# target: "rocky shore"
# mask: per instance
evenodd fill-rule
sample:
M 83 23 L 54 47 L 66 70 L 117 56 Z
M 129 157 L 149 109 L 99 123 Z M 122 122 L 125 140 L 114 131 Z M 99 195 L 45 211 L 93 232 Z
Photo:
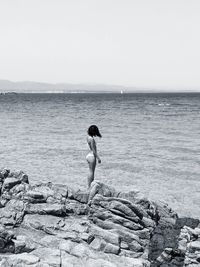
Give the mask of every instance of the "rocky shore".
M 200 266 L 200 224 L 198 219 L 186 218 L 181 218 L 164 203 L 156 203 L 148 200 L 138 191 L 120 192 L 98 181 L 93 182 L 90 192 L 80 190 L 76 191 L 65 185 L 48 183 L 35 185 L 29 184 L 28 176 L 21 171 L 12 172 L 6 169 L 0 169 L 0 267 L 21 267 L 25 266 L 36 267 L 46 267 L 50 266 L 59 267 L 85 266 L 90 267 L 137 267 L 160 266 L 164 267 L 171 266 L 182 266 L 195 267 Z

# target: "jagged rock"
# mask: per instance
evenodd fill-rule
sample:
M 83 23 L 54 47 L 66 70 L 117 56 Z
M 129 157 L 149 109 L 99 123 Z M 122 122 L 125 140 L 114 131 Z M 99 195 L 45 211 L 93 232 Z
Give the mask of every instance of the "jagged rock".
M 10 192 L 11 193 L 13 197 L 17 197 L 19 193 L 23 192 L 22 193 L 21 196 L 24 196 L 26 191 L 28 190 L 29 186 L 29 185 L 25 183 L 21 183 L 19 184 L 18 184 L 11 189 Z
M 13 178 L 11 177 L 10 179 L 9 177 L 5 179 L 3 184 L 2 191 L 2 192 L 7 191 L 8 191 L 13 187 L 16 185 L 21 183 L 21 181 L 13 177 Z
M 2 193 L 5 191 L 8 191 L 16 185 L 18 184 L 25 183 L 29 184 L 28 176 L 24 173 L 22 171 L 12 172 L 7 171 L 9 170 L 4 170 L 3 175 L 1 171 L 1 178 L 2 176 L 4 177 L 3 180 Z
M 7 204 L 6 207 L 1 208 L 0 211 L 0 224 L 9 227 L 13 227 L 18 225 L 21 224 L 22 221 L 24 216 L 25 206 L 24 202 L 20 200 L 11 199 Z
M 20 181 L 20 182 L 29 183 L 28 177 L 29 176 L 22 171 L 20 170 L 18 171 L 10 172 L 8 176 L 8 177 L 12 177 Z
M 49 183 L 29 185 L 28 176 L 21 171 L 11 172 L 3 168 L 0 172 L 0 187 L 1 191 L 0 200 L 0 266 L 4 267 L 15 266 L 21 267 L 26 266 L 40 267 L 59 266 L 79 266 L 141 267 L 158 266 L 162 267 L 195 266 L 200 265 L 200 235 L 199 220 L 190 218 L 180 218 L 163 202 L 156 203 L 148 200 L 139 191 L 125 192 L 120 192 L 109 186 L 97 181 L 93 182 L 90 191 L 74 190 L 67 186 Z M 8 232 L 6 228 L 11 228 L 13 232 Z M 12 254 L 2 254 L 8 251 Z

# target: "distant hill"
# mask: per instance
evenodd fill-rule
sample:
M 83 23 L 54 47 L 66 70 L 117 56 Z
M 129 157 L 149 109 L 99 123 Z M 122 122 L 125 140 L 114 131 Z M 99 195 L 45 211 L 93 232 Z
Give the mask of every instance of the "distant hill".
M 115 92 L 120 93 L 120 92 L 124 93 L 128 92 L 137 93 L 162 93 L 173 92 L 171 93 L 180 92 L 200 92 L 200 88 L 157 88 L 144 88 L 128 87 L 117 85 L 95 84 L 81 84 L 59 83 L 53 84 L 49 83 L 37 82 L 28 81 L 14 82 L 7 80 L 0 80 L 0 93 L 12 92 L 21 93 L 64 93 L 99 92 Z
M 27 81 L 17 82 L 12 82 L 8 80 L 0 80 L 0 92 L 30 92 L 28 93 L 35 92 L 41 92 L 45 93 L 51 92 L 49 93 L 56 92 L 62 93 L 73 92 L 120 92 L 121 90 L 125 90 L 125 87 L 121 86 L 114 85 L 96 84 L 76 84 L 60 83 L 56 84 L 44 83 Z

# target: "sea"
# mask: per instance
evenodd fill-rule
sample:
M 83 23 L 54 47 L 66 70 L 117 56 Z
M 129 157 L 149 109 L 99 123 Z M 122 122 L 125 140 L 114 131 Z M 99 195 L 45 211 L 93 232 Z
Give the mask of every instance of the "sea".
M 102 138 L 96 138 L 97 146 L 102 162 L 96 166 L 95 179 L 114 187 L 118 190 L 125 191 L 138 190 L 147 198 L 169 204 L 181 216 L 200 218 L 200 93 L 124 93 L 106 93 L 30 94 L 10 94 L 0 95 L 0 166 L 15 170 L 22 170 L 28 174 L 30 183 L 49 182 L 64 184 L 77 188 L 83 189 L 87 187 L 88 165 L 85 158 L 88 152 L 88 148 L 86 140 L 88 127 L 93 124 L 98 125 Z

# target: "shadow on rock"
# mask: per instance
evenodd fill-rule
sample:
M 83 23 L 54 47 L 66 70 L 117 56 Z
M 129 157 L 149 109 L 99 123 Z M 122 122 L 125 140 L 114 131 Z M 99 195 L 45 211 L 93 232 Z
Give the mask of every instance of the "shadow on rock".
M 174 220 L 167 218 L 163 220 L 159 221 L 155 229 L 151 238 L 150 245 L 149 256 L 149 260 L 151 263 L 151 267 L 167 267 L 184 266 L 185 254 L 185 249 L 181 247 L 180 242 L 181 238 L 180 236 L 181 230 L 185 226 L 189 227 L 193 229 L 197 227 L 199 223 L 199 219 L 188 218 L 187 216 L 182 218 L 174 218 Z

